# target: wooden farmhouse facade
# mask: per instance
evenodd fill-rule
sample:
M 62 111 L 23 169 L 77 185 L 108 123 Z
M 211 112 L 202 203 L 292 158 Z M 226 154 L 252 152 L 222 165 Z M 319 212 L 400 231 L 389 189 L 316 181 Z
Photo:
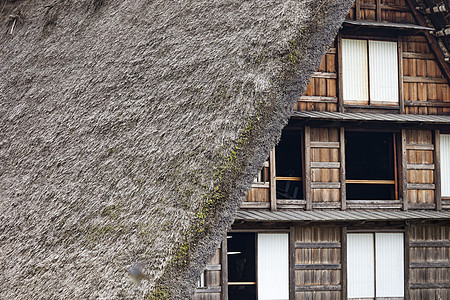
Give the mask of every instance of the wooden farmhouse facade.
M 450 13 L 448 5 L 437 2 L 415 2 L 411 0 L 357 0 L 346 19 L 336 39 L 324 56 L 307 89 L 295 106 L 293 114 L 277 146 L 271 152 L 241 206 L 233 226 L 201 276 L 193 300 L 284 299 L 450 299 L 450 89 L 449 82 L 450 68 L 447 62 L 445 26 L 438 26 Z

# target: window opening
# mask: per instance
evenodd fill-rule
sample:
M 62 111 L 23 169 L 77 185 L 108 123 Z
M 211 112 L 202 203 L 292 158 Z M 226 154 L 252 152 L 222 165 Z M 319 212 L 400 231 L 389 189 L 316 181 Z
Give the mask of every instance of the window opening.
M 443 197 L 450 197 L 450 134 L 440 134 L 440 144 L 441 174 L 441 193 Z
M 404 297 L 404 240 L 403 233 L 353 233 L 347 235 L 347 271 L 348 299 L 375 298 L 380 298 Z
M 289 300 L 289 237 L 287 233 L 228 233 L 227 237 L 228 275 L 228 291 L 230 300 Z
M 343 98 L 345 104 L 368 105 L 368 104 L 389 105 L 398 105 L 399 100 L 398 87 L 398 57 L 397 42 L 356 39 L 342 39 L 342 42 Z
M 277 199 L 303 199 L 302 169 L 301 142 L 301 136 L 300 132 L 284 131 L 280 141 L 275 148 L 276 164 L 276 191 Z
M 395 147 L 395 134 L 391 133 L 365 132 L 345 132 L 346 144 L 346 191 L 348 200 L 394 200 L 398 198 L 396 191 L 397 182 L 396 178 Z

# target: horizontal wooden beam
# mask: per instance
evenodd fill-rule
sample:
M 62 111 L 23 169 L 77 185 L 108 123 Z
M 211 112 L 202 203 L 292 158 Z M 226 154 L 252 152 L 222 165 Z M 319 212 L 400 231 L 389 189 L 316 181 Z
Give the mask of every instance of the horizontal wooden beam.
M 450 268 L 450 262 L 448 261 L 441 261 L 439 262 L 414 262 L 410 263 L 410 268 Z
M 443 83 L 441 84 L 447 83 L 447 79 L 446 78 L 428 77 L 419 77 L 407 76 L 403 76 L 403 82 L 406 83 Z
M 336 73 L 326 72 L 314 72 L 312 76 L 314 78 L 318 78 L 331 79 L 335 79 L 337 78 L 337 74 Z
M 302 177 L 287 177 L 277 176 L 276 179 L 278 181 L 302 181 Z
M 442 240 L 440 241 L 411 241 L 410 243 L 410 247 L 450 247 L 450 241 L 446 240 Z
M 446 288 L 450 288 L 450 282 L 427 282 L 423 283 L 410 283 L 410 288 L 413 289 L 433 289 Z
M 340 147 L 340 143 L 338 142 L 319 142 L 315 141 L 317 142 L 311 142 L 310 145 L 311 148 L 334 148 L 338 149 Z
M 341 248 L 341 244 L 338 242 L 318 242 L 312 243 L 300 242 L 296 242 L 295 244 L 295 248 L 298 249 L 316 249 L 335 248 Z
M 311 291 L 340 291 L 341 289 L 341 285 L 309 285 L 297 286 L 296 284 L 295 289 L 296 292 Z
M 340 162 L 311 162 L 311 168 L 328 169 L 339 169 L 340 167 Z
M 403 52 L 402 55 L 403 58 L 417 59 L 421 59 L 434 60 L 435 58 L 434 54 L 429 53 L 425 53 L 407 52 Z
M 317 96 L 301 96 L 299 99 L 299 101 L 308 102 L 313 102 L 330 103 L 337 103 L 337 97 L 333 97 Z
M 435 188 L 435 184 L 428 184 L 420 183 L 422 184 L 412 183 L 408 183 L 407 185 L 407 189 L 410 190 L 434 190 Z
M 406 106 L 423 107 L 450 107 L 450 102 L 446 102 L 430 101 L 409 101 L 411 100 L 405 101 L 405 103 Z
M 238 285 L 256 285 L 256 282 L 228 282 L 228 285 L 235 285 L 233 286 Z
M 410 170 L 433 170 L 435 169 L 435 165 L 433 164 L 407 164 L 407 169 Z
M 205 269 L 205 270 L 210 271 L 220 271 L 221 269 L 221 265 L 219 264 L 215 264 L 213 265 L 207 265 Z
M 269 183 L 267 182 L 253 182 L 251 186 L 251 188 L 263 188 L 267 189 L 270 188 Z
M 346 184 L 395 184 L 395 180 L 345 180 Z
M 221 293 L 221 286 L 210 286 L 212 287 L 201 288 L 197 288 L 195 291 L 195 293 Z
M 339 189 L 341 185 L 340 182 L 311 182 L 311 188 L 316 189 Z
M 339 263 L 334 264 L 328 263 L 326 264 L 295 264 L 295 270 L 337 270 L 341 269 L 341 264 Z
M 242 202 L 240 206 L 240 208 L 249 209 L 253 208 L 257 209 L 268 208 L 270 207 L 270 203 L 268 202 Z
M 409 150 L 427 150 L 431 151 L 434 150 L 434 145 L 432 144 L 406 144 L 406 149 Z

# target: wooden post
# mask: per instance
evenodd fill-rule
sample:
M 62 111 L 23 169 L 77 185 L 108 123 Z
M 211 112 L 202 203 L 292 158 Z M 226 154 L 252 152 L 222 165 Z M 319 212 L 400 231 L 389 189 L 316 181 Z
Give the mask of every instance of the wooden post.
M 343 66 L 342 59 L 342 37 L 339 33 L 337 36 L 337 50 L 336 48 L 337 53 L 338 65 L 337 63 L 338 79 L 337 77 L 338 83 L 338 100 L 339 112 L 345 112 L 343 96 L 343 79 L 342 64 Z
M 312 206 L 311 191 L 311 164 L 310 133 L 310 128 L 309 126 L 305 126 L 305 178 L 305 194 L 306 206 L 306 210 L 311 210 Z
M 436 210 L 440 211 L 441 209 L 442 211 L 441 190 L 441 180 L 440 159 L 440 133 L 439 129 L 434 131 L 435 148 L 434 152 L 435 178 L 435 196 Z
M 347 227 L 343 226 L 341 230 L 341 285 L 342 299 L 347 299 Z
M 381 0 L 376 0 L 376 18 L 377 22 L 381 22 L 382 21 L 381 10 Z
M 340 181 L 341 185 L 340 190 L 341 206 L 341 210 L 346 210 L 346 187 L 345 160 L 345 132 L 344 127 L 340 127 L 340 150 L 339 148 L 340 154 Z
M 398 44 L 398 84 L 399 96 L 398 94 L 399 100 L 399 110 L 400 114 L 404 114 L 404 105 L 403 84 L 403 60 L 402 56 L 403 51 L 402 46 L 402 38 L 400 35 L 397 42 Z
M 277 209 L 276 196 L 276 171 L 275 160 L 276 162 L 275 153 L 275 149 L 274 147 L 270 153 L 269 160 L 270 160 L 269 164 L 270 170 L 270 207 L 271 211 L 276 211 Z
M 360 0 L 356 0 L 355 3 L 355 20 L 360 20 Z
M 410 276 L 409 272 L 410 262 L 410 251 L 409 247 L 410 243 L 410 235 L 411 227 L 407 221 L 405 225 L 404 244 L 404 299 L 410 299 Z
M 402 173 L 401 180 L 402 193 L 403 205 L 403 210 L 408 210 L 408 203 L 407 182 L 407 160 L 406 139 L 406 130 L 402 128 L 401 133 L 401 164 L 401 175 Z
M 289 239 L 289 299 L 295 299 L 295 227 L 291 226 L 290 228 Z
M 228 300 L 228 267 L 227 246 L 227 235 L 225 232 L 225 234 L 222 241 L 221 252 L 221 284 L 222 296 L 221 300 Z

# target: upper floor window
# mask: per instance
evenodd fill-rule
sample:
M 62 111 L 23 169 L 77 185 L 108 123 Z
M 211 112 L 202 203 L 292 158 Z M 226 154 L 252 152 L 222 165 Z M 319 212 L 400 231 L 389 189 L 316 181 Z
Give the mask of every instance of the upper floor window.
M 345 104 L 366 105 L 398 105 L 399 100 L 398 79 L 398 51 L 396 42 L 358 39 L 342 39 L 342 51 L 343 99 Z

